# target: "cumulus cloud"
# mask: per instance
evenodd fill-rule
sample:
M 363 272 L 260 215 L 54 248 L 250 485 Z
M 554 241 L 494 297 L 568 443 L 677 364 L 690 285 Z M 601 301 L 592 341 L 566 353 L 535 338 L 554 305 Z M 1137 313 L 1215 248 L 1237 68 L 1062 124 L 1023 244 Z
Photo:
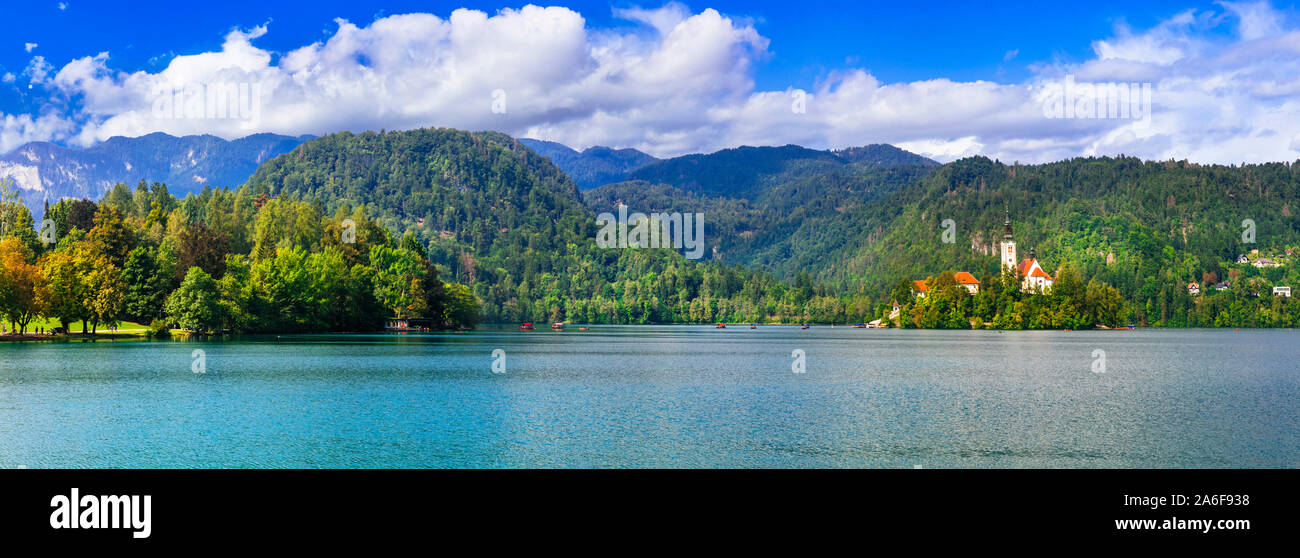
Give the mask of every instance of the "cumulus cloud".
M 816 82 L 773 91 L 756 89 L 754 76 L 772 45 L 749 22 L 708 9 L 695 13 L 682 4 L 614 10 L 614 15 L 634 25 L 593 30 L 579 13 L 563 7 L 505 9 L 493 14 L 461 8 L 444 17 L 422 13 L 386 16 L 362 26 L 340 18 L 328 39 L 279 54 L 259 47 L 256 40 L 273 30 L 265 26 L 229 32 L 219 50 L 176 56 L 160 71 L 125 72 L 113 69 L 109 52 L 66 62 L 57 72 L 37 55 L 20 76 L 46 89 L 54 103 L 74 109 L 56 121 L 7 117 L 3 138 L 62 134 L 76 143 L 90 144 L 118 135 L 209 133 L 230 138 L 261 132 L 296 134 L 444 126 L 550 139 L 579 148 L 595 145 L 634 147 L 663 157 L 735 146 L 796 144 L 825 148 L 887 142 L 943 160 L 976 154 L 1032 163 L 1081 155 L 1122 153 L 1156 159 L 1185 158 L 1212 163 L 1293 158 L 1300 131 L 1300 30 L 1289 25 L 1287 15 L 1265 2 L 1224 2 L 1211 10 L 1184 10 L 1145 30 L 1117 24 L 1112 36 L 1094 40 L 1089 60 L 1032 65 L 1033 78 L 1021 83 L 936 79 L 886 84 L 864 69 L 846 68 L 826 74 Z M 1151 84 L 1150 119 L 1052 118 L 1044 111 L 1048 98 L 1067 78 L 1083 82 Z M 1 152 L 13 140 L 0 139 Z
M 5 153 L 25 143 L 36 141 L 43 141 L 65 137 L 74 129 L 74 123 L 55 113 L 47 113 L 40 116 L 0 114 L 0 153 Z
M 39 46 L 37 43 L 25 43 L 24 47 L 26 52 L 30 53 Z

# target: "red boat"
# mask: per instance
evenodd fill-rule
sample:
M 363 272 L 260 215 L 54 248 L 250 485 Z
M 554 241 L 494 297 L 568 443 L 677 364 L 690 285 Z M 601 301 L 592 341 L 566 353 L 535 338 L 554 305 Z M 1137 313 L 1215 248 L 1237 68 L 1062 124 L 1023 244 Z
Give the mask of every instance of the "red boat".
M 727 326 L 725 324 L 721 323 L 717 324 L 717 325 L 715 329 L 726 329 Z
M 535 327 L 533 323 L 523 323 L 520 327 L 521 332 L 522 331 L 531 331 L 535 330 Z

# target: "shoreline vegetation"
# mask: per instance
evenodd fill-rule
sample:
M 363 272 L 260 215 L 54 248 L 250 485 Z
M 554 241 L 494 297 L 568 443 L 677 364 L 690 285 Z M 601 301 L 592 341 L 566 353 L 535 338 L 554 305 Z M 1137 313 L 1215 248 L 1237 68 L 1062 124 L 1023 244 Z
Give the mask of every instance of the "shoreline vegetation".
M 131 335 L 164 336 L 174 332 L 274 334 L 381 331 L 391 322 L 418 322 L 433 330 L 461 330 L 487 323 L 662 324 L 878 324 L 925 329 L 1069 330 L 1128 327 L 1299 327 L 1300 307 L 1286 285 L 1298 284 L 1289 204 L 1257 217 L 1275 239 L 1227 262 L 1218 259 L 1241 248 L 1238 231 L 1216 229 L 1209 249 L 1187 241 L 1177 247 L 1118 216 L 1100 226 L 1084 217 L 1090 209 L 1074 203 L 1063 219 L 1034 218 L 1025 240 L 1037 243 L 1057 231 L 1095 230 L 1088 243 L 1064 249 L 1048 269 L 1058 278 L 1049 292 L 1022 292 L 1017 276 L 984 275 L 976 293 L 956 283 L 952 270 L 926 277 L 924 293 L 915 292 L 913 280 L 941 268 L 989 272 L 997 257 L 960 242 L 941 245 L 929 225 L 940 215 L 923 211 L 909 197 L 984 200 L 953 215 L 979 235 L 991 207 L 1004 214 L 1007 206 L 985 183 L 1016 192 L 1060 186 L 1044 177 L 1055 168 L 1095 165 L 1124 177 L 1127 158 L 1016 168 L 976 158 L 945 165 L 874 207 L 907 207 L 892 223 L 913 240 L 868 244 L 889 251 L 847 267 L 824 251 L 783 253 L 779 259 L 818 257 L 853 277 L 827 281 L 825 272 L 810 264 L 784 281 L 774 272 L 731 264 L 725 253 L 694 262 L 673 249 L 603 249 L 597 246 L 595 216 L 570 178 L 550 162 L 503 133 L 424 129 L 389 133 L 340 133 L 313 140 L 264 163 L 243 187 L 202 190 L 177 199 L 162 183 L 116 184 L 99 201 L 64 199 L 47 206 L 38 225 L 11 181 L 0 180 L 0 318 L 21 335 L 62 327 L 94 337 L 109 324 L 132 322 Z M 1201 169 L 1143 164 L 1138 177 L 1161 187 L 1187 187 L 1174 179 Z M 880 219 L 857 226 L 825 225 L 821 234 L 864 234 Z M 1259 167 L 1279 174 L 1269 182 L 1289 186 L 1300 169 Z M 1152 202 L 1169 211 L 1181 208 L 1175 198 L 1159 195 Z M 1214 169 L 1206 180 L 1233 180 L 1229 170 Z M 1212 204 L 1207 193 L 1188 211 Z M 1008 205 L 1034 207 L 1027 199 Z

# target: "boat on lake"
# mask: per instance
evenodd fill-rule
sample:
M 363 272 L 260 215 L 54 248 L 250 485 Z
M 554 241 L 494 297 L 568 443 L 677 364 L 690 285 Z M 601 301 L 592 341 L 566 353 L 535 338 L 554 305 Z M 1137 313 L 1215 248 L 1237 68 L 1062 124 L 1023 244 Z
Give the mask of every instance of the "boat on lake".
M 520 327 L 521 332 L 522 331 L 534 331 L 535 327 L 533 323 L 523 323 Z
M 558 322 L 551 325 L 551 329 L 555 331 L 562 331 L 565 329 L 565 325 L 562 323 Z
M 720 323 L 716 325 L 715 329 L 725 329 L 727 328 L 726 324 L 722 323 Z

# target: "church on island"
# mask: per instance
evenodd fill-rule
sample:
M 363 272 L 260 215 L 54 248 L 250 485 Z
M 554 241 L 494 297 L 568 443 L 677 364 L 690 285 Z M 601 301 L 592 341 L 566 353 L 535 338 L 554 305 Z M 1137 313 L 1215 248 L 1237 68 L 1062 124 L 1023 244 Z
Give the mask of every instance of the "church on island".
M 1035 251 L 1031 248 L 1026 259 L 1017 261 L 1017 245 L 1013 238 L 1013 233 L 1008 210 L 1004 226 L 1004 233 L 1000 245 L 1001 271 L 1014 273 L 1020 280 L 1022 292 L 1047 294 L 1056 280 L 1045 272 L 1036 257 Z M 973 295 L 978 293 L 981 283 L 969 272 L 961 271 L 954 274 L 954 280 Z M 913 281 L 913 290 L 917 298 L 924 298 L 929 288 L 925 280 Z
M 1053 277 L 1045 272 L 1036 258 L 1035 250 L 1031 248 L 1027 259 L 1017 262 L 1017 250 L 1008 211 L 1005 222 L 1003 239 L 1000 244 L 1001 252 L 1001 266 L 1003 271 L 1012 270 L 1021 281 L 1021 291 L 1026 292 L 1049 293 L 1055 281 Z

